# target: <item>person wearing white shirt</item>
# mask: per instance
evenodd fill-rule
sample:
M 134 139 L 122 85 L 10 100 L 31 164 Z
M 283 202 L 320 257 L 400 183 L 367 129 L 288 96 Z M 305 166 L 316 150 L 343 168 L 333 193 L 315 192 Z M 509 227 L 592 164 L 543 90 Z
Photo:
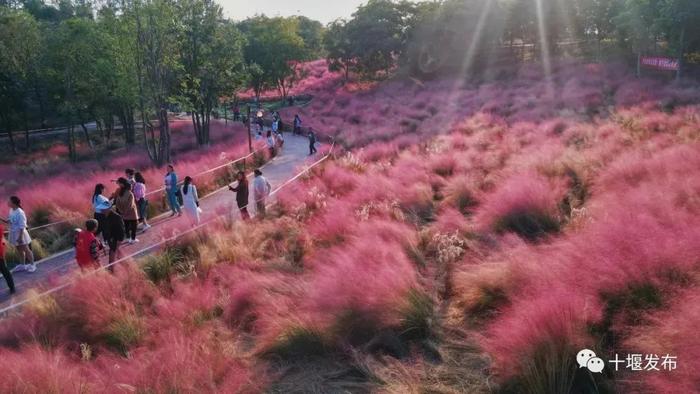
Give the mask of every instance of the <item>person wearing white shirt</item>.
M 262 173 L 259 169 L 255 169 L 254 174 L 253 187 L 254 199 L 256 206 L 256 215 L 261 217 L 265 217 L 266 199 L 269 195 L 271 191 L 271 186 L 265 177 L 263 177 Z
M 36 266 L 33 253 L 30 248 L 31 238 L 27 230 L 27 220 L 26 215 L 21 206 L 21 200 L 16 196 L 11 196 L 8 203 L 10 209 L 8 219 L 3 221 L 9 224 L 8 242 L 15 247 L 21 258 L 20 264 L 13 268 L 12 272 L 25 271 L 32 273 L 36 271 Z
M 183 207 L 186 214 L 190 219 L 193 224 L 200 224 L 200 212 L 198 195 L 196 187 L 192 182 L 192 178 L 188 176 L 185 177 L 183 186 L 181 191 L 183 196 Z

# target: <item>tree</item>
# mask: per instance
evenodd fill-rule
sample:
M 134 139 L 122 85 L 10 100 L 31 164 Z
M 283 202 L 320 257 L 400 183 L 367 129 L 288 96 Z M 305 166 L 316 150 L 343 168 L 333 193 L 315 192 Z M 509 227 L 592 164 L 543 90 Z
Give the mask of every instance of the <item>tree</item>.
M 389 0 L 369 0 L 367 4 L 359 6 L 346 26 L 348 38 L 353 43 L 353 54 L 356 59 L 356 67 L 358 72 L 369 77 L 375 76 L 377 72 L 384 71 L 388 74 L 390 69 L 395 65 L 395 61 L 401 54 L 405 48 L 407 23 L 410 16 L 402 6 Z
M 133 19 L 136 45 L 135 58 L 140 111 L 143 125 L 145 145 L 150 158 L 155 164 L 162 165 L 170 161 L 171 148 L 168 109 L 179 88 L 182 69 L 180 54 L 182 31 L 182 25 L 177 17 L 177 11 L 173 2 L 168 0 L 149 0 L 144 3 L 136 2 L 130 5 L 128 16 Z M 151 121 L 152 117 L 156 119 L 155 123 Z
M 239 24 L 241 31 L 245 34 L 247 41 L 244 51 L 246 62 L 249 66 L 250 78 L 250 87 L 254 89 L 257 97 L 265 87 L 276 87 L 282 96 L 286 97 L 295 80 L 296 70 L 295 65 L 300 61 L 308 60 L 308 54 L 303 39 L 299 36 L 297 21 L 293 18 L 268 18 L 263 15 L 247 19 Z
M 115 126 L 114 117 L 118 118 L 122 127 L 125 142 L 127 146 L 134 145 L 136 141 L 136 128 L 135 113 L 138 106 L 138 82 L 136 64 L 136 55 L 135 25 L 132 18 L 122 18 L 118 16 L 121 11 L 114 4 L 100 9 L 98 24 L 105 40 L 106 51 L 105 55 L 109 60 L 110 72 L 104 76 L 102 84 L 104 93 L 101 105 L 93 115 L 97 122 L 98 127 L 103 131 L 103 137 L 107 142 L 111 137 Z
M 354 48 L 347 27 L 347 22 L 344 20 L 337 20 L 328 25 L 326 33 L 323 41 L 326 52 L 326 57 L 329 71 L 335 72 L 339 71 L 343 72 L 345 83 L 349 81 L 350 71 L 356 69 L 357 65 Z
M 6 129 L 13 153 L 17 150 L 12 130 L 16 119 L 22 118 L 26 130 L 28 129 L 27 122 L 29 114 L 28 93 L 31 89 L 36 74 L 41 42 L 39 26 L 32 16 L 23 11 L 0 7 L 0 60 L 0 119 L 2 126 Z
M 233 93 L 244 83 L 244 64 L 242 50 L 244 39 L 234 25 L 223 20 L 221 7 L 210 0 L 184 0 L 179 3 L 180 12 L 184 27 L 180 50 L 184 74 L 181 89 L 181 102 L 192 114 L 192 120 L 198 145 L 208 145 L 210 141 L 209 134 L 210 115 L 220 97 Z
M 322 56 L 324 47 L 323 42 L 325 31 L 323 25 L 319 22 L 303 16 L 297 16 L 293 18 L 296 19 L 298 34 L 302 39 L 304 43 L 307 53 L 305 57 L 315 59 Z
M 102 87 L 112 72 L 110 61 L 105 55 L 108 51 L 105 45 L 106 40 L 94 21 L 90 19 L 80 18 L 71 18 L 60 23 L 49 40 L 51 69 L 51 77 L 60 88 L 56 91 L 56 98 L 60 103 L 59 108 L 69 128 L 67 142 L 71 159 L 75 160 L 77 156 L 74 132 L 74 128 L 76 124 L 81 126 L 87 143 L 92 146 L 86 125 L 103 101 L 104 94 Z
M 680 61 L 680 66 L 683 67 L 683 60 L 686 52 L 700 49 L 700 3 L 696 0 L 662 0 L 660 6 L 657 22 L 658 28 L 663 31 L 665 36 L 668 40 L 671 47 L 677 55 Z M 678 77 L 681 77 L 681 70 L 679 70 Z
M 396 3 L 389 0 L 371 0 L 365 5 L 360 6 L 348 21 L 340 20 L 331 23 L 327 28 L 324 39 L 324 44 L 327 54 L 327 59 L 330 71 L 343 71 L 347 80 L 351 72 L 356 72 L 365 77 L 374 78 L 380 70 L 388 74 L 406 48 L 409 28 L 416 7 L 406 2 Z

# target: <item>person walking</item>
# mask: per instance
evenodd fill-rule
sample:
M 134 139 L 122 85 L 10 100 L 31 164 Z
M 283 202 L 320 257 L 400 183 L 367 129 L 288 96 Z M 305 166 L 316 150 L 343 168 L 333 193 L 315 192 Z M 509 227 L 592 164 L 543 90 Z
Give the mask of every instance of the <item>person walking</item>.
M 196 224 L 200 224 L 200 213 L 199 200 L 197 191 L 196 187 L 192 182 L 192 177 L 186 176 L 181 190 L 183 197 L 183 203 L 184 210 L 187 215 L 190 219 L 192 223 Z
M 316 138 L 315 133 L 314 133 L 312 128 L 309 128 L 309 133 L 308 133 L 310 156 L 316 153 L 317 153 L 316 147 L 315 146 L 316 142 Z
M 259 106 L 259 108 L 256 114 L 256 122 L 259 128 L 259 131 L 262 132 L 264 128 L 264 115 L 262 110 Z
M 131 185 L 127 179 L 123 178 L 119 178 L 117 181 L 119 188 L 113 195 L 114 204 L 125 225 L 126 235 L 129 244 L 133 244 L 140 241 L 136 238 L 136 234 L 138 223 L 138 210 L 136 204 L 134 195 L 131 190 Z
M 104 209 L 102 212 L 104 216 L 104 221 L 103 236 L 109 248 L 109 259 L 110 271 L 113 271 L 111 264 L 115 262 L 118 255 L 120 246 L 125 238 L 125 225 L 124 221 L 120 215 L 112 210 L 111 206 Z
M 302 121 L 299 115 L 297 114 L 296 113 L 294 118 L 293 125 L 293 130 L 294 134 L 301 134 L 301 129 Z
M 101 235 L 103 226 L 104 216 L 101 212 L 104 210 L 104 206 L 109 205 L 109 199 L 104 195 L 105 185 L 100 183 L 95 185 L 94 191 L 92 199 L 92 203 L 94 215 L 93 214 L 94 219 L 98 221 L 98 227 L 96 235 Z
M 276 142 L 271 130 L 270 132 L 268 129 L 266 137 L 266 144 L 270 154 L 270 158 L 273 158 L 276 154 Z
M 256 209 L 256 216 L 264 218 L 266 211 L 266 199 L 269 195 L 272 189 L 270 184 L 259 169 L 254 170 L 253 191 Z
M 37 267 L 34 261 L 34 256 L 30 247 L 32 240 L 27 229 L 27 221 L 26 214 L 22 208 L 20 198 L 16 196 L 11 196 L 8 203 L 10 209 L 8 219 L 1 220 L 9 225 L 8 242 L 15 247 L 20 256 L 20 263 L 12 269 L 12 273 L 21 271 L 25 271 L 31 273 L 35 272 Z
M 177 187 L 178 180 L 173 165 L 167 165 L 167 172 L 165 176 L 164 182 L 167 199 L 172 212 L 171 217 L 177 215 L 182 215 L 182 211 L 177 197 L 178 191 L 178 185 Z
M 233 118 L 234 122 L 237 121 L 239 121 L 241 118 L 240 108 L 238 104 L 235 104 L 233 108 Z
M 83 273 L 87 270 L 98 269 L 100 268 L 99 253 L 104 250 L 103 244 L 97 239 L 96 234 L 98 230 L 98 221 L 94 219 L 91 219 L 85 222 L 85 229 L 77 231 L 74 244 L 75 248 L 76 260 Z
M 237 174 L 237 183 L 236 187 L 229 186 L 229 190 L 236 193 L 236 202 L 241 214 L 241 218 L 246 221 L 250 219 L 250 216 L 248 212 L 247 208 L 249 197 L 249 187 L 247 179 L 243 171 L 239 171 Z
M 15 294 L 16 290 L 13 278 L 11 273 L 8 268 L 4 258 L 5 250 L 5 242 L 3 234 L 4 234 L 4 227 L 0 223 L 0 272 L 3 276 L 6 282 L 11 294 Z
M 136 201 L 139 221 L 142 225 L 143 231 L 146 231 L 152 227 L 148 223 L 147 217 L 148 215 L 148 201 L 146 198 L 146 182 L 144 177 L 140 172 L 136 172 L 134 178 L 135 182 L 133 187 L 133 191 L 134 197 Z

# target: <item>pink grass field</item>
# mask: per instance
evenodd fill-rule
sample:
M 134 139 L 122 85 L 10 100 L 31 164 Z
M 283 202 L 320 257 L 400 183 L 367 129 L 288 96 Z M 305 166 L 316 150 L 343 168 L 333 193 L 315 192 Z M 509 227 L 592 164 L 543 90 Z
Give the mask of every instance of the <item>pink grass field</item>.
M 305 124 L 336 138 L 343 148 L 330 160 L 281 194 L 266 219 L 246 224 L 222 222 L 169 248 L 169 253 L 119 268 L 116 273 L 86 277 L 63 293 L 42 299 L 0 323 L 0 367 L 5 373 L 7 392 L 286 392 L 296 390 L 375 392 L 543 392 L 601 390 L 607 392 L 696 392 L 700 386 L 700 345 L 695 331 L 700 321 L 700 104 L 700 91 L 694 84 L 672 85 L 632 77 L 622 65 L 555 64 L 550 87 L 536 65 L 525 66 L 511 79 L 464 86 L 449 78 L 423 82 L 398 78 L 378 83 L 345 85 L 319 61 L 308 64 L 310 76 L 293 90 L 315 96 L 310 105 L 281 111 L 286 120 L 299 112 Z M 618 354 L 677 355 L 676 371 L 616 371 L 606 362 Z M 204 154 L 187 152 L 177 159 L 180 174 L 218 163 L 229 145 L 222 141 Z M 574 358 L 581 348 L 593 349 L 607 364 L 603 374 L 580 373 Z M 56 206 L 66 210 L 84 210 L 85 200 L 71 196 Z M 31 204 L 47 204 L 39 190 L 20 189 Z M 66 188 L 72 174 L 45 181 L 48 188 Z M 82 190 L 98 177 L 119 175 L 99 172 L 69 188 Z M 161 172 L 149 168 L 148 179 L 158 183 Z

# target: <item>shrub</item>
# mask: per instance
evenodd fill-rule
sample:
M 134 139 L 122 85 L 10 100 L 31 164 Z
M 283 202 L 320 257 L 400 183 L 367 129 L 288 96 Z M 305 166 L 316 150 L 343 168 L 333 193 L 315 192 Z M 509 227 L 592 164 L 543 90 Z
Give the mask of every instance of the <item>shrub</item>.
M 136 316 L 126 315 L 117 319 L 116 319 L 109 324 L 102 336 L 106 344 L 125 356 L 127 356 L 129 349 L 138 344 L 142 339 L 145 333 L 145 328 L 142 323 Z
M 509 178 L 490 196 L 485 199 L 476 220 L 497 233 L 514 232 L 529 241 L 535 241 L 550 233 L 559 231 L 560 226 L 557 215 L 562 187 L 536 174 L 530 173 Z
M 447 186 L 445 192 L 446 197 L 445 202 L 453 206 L 463 214 L 468 214 L 477 206 L 478 201 L 474 193 L 475 188 L 472 182 L 465 178 L 462 177 L 456 178 L 450 181 Z
M 262 355 L 268 357 L 278 357 L 284 360 L 289 360 L 303 358 L 311 358 L 324 356 L 333 350 L 327 343 L 325 338 L 318 330 L 304 327 L 295 327 L 289 329 L 282 335 L 277 340 L 273 345 L 262 351 Z
M 171 276 L 176 273 L 185 274 L 191 272 L 192 268 L 191 264 L 187 261 L 182 253 L 176 250 L 167 249 L 157 255 L 147 257 L 143 265 L 143 269 L 149 279 L 156 284 L 169 283 L 171 280 Z

